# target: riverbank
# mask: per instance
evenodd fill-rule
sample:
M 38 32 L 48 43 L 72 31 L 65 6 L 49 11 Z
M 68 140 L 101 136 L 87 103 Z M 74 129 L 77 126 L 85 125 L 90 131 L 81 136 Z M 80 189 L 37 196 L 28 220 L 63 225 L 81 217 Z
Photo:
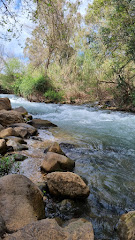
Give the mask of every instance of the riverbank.
M 18 97 L 12 95 L 10 96 L 11 103 L 14 108 L 18 107 L 22 104 L 34 118 L 40 118 L 50 120 L 59 127 L 55 128 L 48 129 L 39 131 L 40 138 L 46 140 L 57 141 L 66 155 L 75 161 L 76 165 L 74 172 L 80 175 L 87 180 L 91 192 L 86 202 L 73 204 L 67 201 L 65 206 L 61 201 L 55 201 L 50 197 L 46 207 L 46 216 L 50 218 L 59 216 L 67 220 L 73 217 L 82 217 L 87 219 L 93 223 L 95 235 L 95 239 L 117 239 L 117 235 L 114 230 L 121 214 L 123 214 L 127 208 L 129 210 L 134 208 L 134 185 L 130 184 L 133 180 L 134 173 L 129 169 L 134 169 L 134 115 L 131 114 L 99 110 L 94 108 L 83 106 L 37 103 L 33 103 Z M 37 174 L 33 175 L 33 181 L 35 176 L 39 177 L 40 172 L 37 162 L 39 156 L 40 161 L 40 154 L 43 154 L 43 148 L 38 151 L 29 146 L 29 150 L 23 150 L 27 152 L 30 150 L 29 157 L 21 163 L 27 170 L 27 174 L 32 178 L 32 169 L 36 167 L 38 169 Z M 32 140 L 31 138 L 26 141 L 35 141 L 35 147 L 37 143 L 41 144 L 41 140 Z M 31 160 L 30 160 L 32 153 L 35 157 L 30 165 Z M 130 174 L 126 175 L 129 170 Z M 26 172 L 22 168 L 22 172 Z
M 36 94 L 29 95 L 26 99 L 31 102 L 43 103 L 47 103 L 47 104 L 51 103 L 68 104 L 79 106 L 80 105 L 86 105 L 88 106 L 97 108 L 103 110 L 119 111 L 135 113 L 135 107 L 128 105 L 118 106 L 114 99 L 110 98 L 107 97 L 106 99 L 98 100 L 93 100 L 95 101 L 90 100 L 90 96 L 86 94 L 83 94 L 81 95 L 77 98 L 73 99 L 73 98 L 65 100 L 59 101 L 61 102 L 46 99 L 44 95 L 40 93 L 34 93 Z M 0 94 L 14 94 L 12 93 L 7 92 L 3 90 L 2 90 L 1 92 L 0 90 Z M 18 97 L 22 97 L 24 96 L 18 95 Z

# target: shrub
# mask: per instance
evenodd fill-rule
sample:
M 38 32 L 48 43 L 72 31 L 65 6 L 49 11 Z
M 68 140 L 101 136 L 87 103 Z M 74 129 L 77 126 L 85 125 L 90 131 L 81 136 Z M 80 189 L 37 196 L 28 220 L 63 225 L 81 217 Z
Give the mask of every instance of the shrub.
M 45 92 L 44 96 L 49 100 L 53 102 L 62 102 L 60 101 L 64 100 L 64 95 L 63 91 L 56 92 L 56 91 L 49 89 L 49 90 Z
M 9 173 L 10 170 L 12 166 L 15 161 L 14 157 L 13 156 L 9 156 L 5 157 L 6 156 L 0 158 L 0 176 L 2 176 Z

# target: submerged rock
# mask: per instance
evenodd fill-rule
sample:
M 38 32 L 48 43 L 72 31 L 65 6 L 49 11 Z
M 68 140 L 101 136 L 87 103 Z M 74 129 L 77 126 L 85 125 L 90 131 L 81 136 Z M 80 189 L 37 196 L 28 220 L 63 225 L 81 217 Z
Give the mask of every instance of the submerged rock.
M 122 215 L 119 221 L 118 225 L 118 229 L 120 240 L 135 240 L 135 211 L 131 211 L 127 213 Z
M 45 214 L 44 209 L 43 197 L 41 192 L 35 184 L 30 180 L 26 177 L 22 175 L 13 174 L 11 175 L 5 176 L 0 178 L 0 212 L 5 222 L 6 226 L 9 231 L 15 231 L 34 221 L 44 218 Z
M 4 238 L 6 240 L 52 240 L 65 240 L 90 240 L 94 240 L 94 236 L 92 224 L 86 220 L 84 219 L 75 219 L 69 222 L 69 224 L 63 228 L 64 227 L 59 226 L 55 219 L 46 219 L 36 222 L 34 222 L 26 226 L 15 233 L 11 234 Z
M 48 152 L 45 157 L 42 163 L 41 168 L 43 171 L 47 172 L 51 172 L 63 170 L 73 170 L 74 166 L 75 166 L 75 162 L 74 161 L 70 159 L 65 156 L 55 153 L 51 152 Z
M 11 110 L 11 103 L 9 99 L 7 98 L 0 98 L 0 110 Z
M 54 124 L 47 120 L 35 119 L 32 120 L 28 123 L 37 128 L 42 128 L 43 129 L 51 127 L 56 127 L 58 126 Z
M 0 124 L 3 126 L 5 126 L 16 123 L 23 123 L 24 121 L 24 120 L 21 113 L 18 112 L 13 110 L 8 111 L 4 110 L 1 110 L 0 113 Z
M 47 176 L 47 183 L 50 193 L 55 196 L 60 197 L 79 198 L 87 198 L 90 192 L 89 188 L 81 178 L 81 177 L 74 173 L 68 172 L 52 172 L 54 173 L 49 173 Z

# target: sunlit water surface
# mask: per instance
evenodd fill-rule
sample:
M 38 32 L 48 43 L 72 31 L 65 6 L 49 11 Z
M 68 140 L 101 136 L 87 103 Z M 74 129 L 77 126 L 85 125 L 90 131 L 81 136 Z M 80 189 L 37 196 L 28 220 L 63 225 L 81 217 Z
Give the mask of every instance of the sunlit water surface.
M 82 207 L 81 216 L 91 220 L 93 224 L 96 238 L 94 239 L 107 239 L 105 240 L 114 239 L 118 239 L 115 229 L 120 215 L 128 211 L 135 209 L 135 114 L 119 112 L 104 111 L 92 108 L 86 105 L 78 106 L 54 104 L 36 103 L 32 103 L 22 98 L 17 97 L 13 95 L 2 95 L 1 93 L 0 97 L 6 96 L 10 98 L 11 102 L 13 108 L 21 106 L 25 107 L 28 112 L 32 114 L 34 118 L 39 118 L 48 120 L 58 125 L 58 128 L 50 130 L 52 135 L 62 143 L 69 143 L 69 145 L 63 144 L 63 148 L 69 157 L 75 160 L 76 162 L 75 172 L 86 179 L 90 188 L 91 193 L 88 199 Z

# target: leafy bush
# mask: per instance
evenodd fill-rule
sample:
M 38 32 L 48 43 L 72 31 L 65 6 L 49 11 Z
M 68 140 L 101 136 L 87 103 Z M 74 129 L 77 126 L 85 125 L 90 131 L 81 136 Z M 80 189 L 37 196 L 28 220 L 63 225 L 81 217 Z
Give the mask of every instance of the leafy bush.
M 49 100 L 53 102 L 62 102 L 60 101 L 64 100 L 64 93 L 61 91 L 57 92 L 53 90 L 49 89 L 49 90 L 45 92 L 44 96 Z
M 15 82 L 19 80 L 23 75 L 25 71 L 25 67 L 24 65 L 19 59 L 15 58 L 12 58 L 8 59 L 5 63 L 4 69 L 3 70 L 4 74 L 2 74 L 0 80 L 1 80 L 1 84 L 4 89 L 13 90 L 14 92 L 14 86 Z
M 12 166 L 15 161 L 14 157 L 13 156 L 9 156 L 5 157 L 6 156 L 0 158 L 0 176 L 2 176 L 9 173 L 10 170 Z

